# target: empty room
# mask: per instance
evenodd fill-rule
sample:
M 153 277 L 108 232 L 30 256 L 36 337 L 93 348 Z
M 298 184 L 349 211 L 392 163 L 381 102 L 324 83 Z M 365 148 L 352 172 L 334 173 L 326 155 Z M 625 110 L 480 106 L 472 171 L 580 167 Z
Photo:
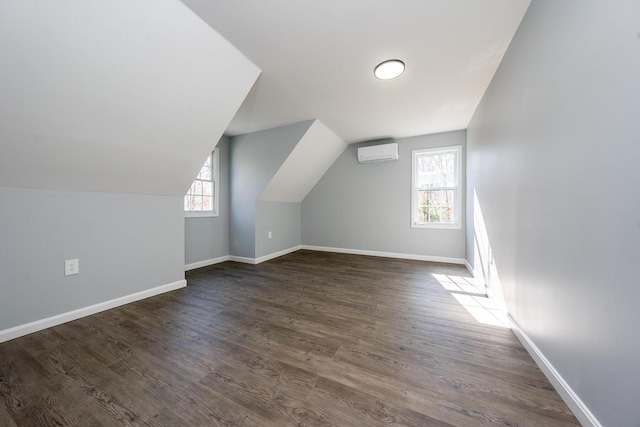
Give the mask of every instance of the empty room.
M 637 124 L 640 95 L 640 1 L 516 0 L 297 1 L 143 0 L 76 1 L 2 0 L 0 10 L 0 426 L 630 426 L 640 427 L 640 287 L 636 269 L 640 254 L 640 131 Z

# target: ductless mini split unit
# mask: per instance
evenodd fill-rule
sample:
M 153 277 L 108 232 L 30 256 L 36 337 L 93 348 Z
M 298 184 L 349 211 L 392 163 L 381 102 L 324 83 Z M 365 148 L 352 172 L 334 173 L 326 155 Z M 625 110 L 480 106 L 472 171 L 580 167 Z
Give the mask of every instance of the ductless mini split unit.
M 398 143 L 390 143 L 388 144 L 384 144 L 371 146 L 361 147 L 358 148 L 358 161 L 361 163 L 376 162 L 394 160 L 398 159 Z

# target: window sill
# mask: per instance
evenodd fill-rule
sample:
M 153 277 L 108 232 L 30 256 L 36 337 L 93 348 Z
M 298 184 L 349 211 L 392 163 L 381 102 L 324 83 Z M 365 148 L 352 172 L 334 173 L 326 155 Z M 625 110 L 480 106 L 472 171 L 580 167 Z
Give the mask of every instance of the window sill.
M 195 212 L 185 211 L 184 213 L 184 217 L 187 218 L 211 217 L 219 217 L 219 214 L 212 211 L 208 211 L 204 212 L 205 211 L 199 211 Z
M 411 228 L 424 229 L 444 229 L 459 230 L 462 228 L 460 224 L 411 224 Z

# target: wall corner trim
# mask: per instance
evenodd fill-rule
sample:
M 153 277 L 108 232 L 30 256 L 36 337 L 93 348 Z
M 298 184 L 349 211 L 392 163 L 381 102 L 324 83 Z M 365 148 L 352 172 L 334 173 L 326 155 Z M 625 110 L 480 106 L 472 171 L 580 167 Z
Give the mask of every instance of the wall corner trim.
M 301 245 L 301 249 L 326 252 L 342 253 L 349 254 L 381 257 L 423 261 L 465 265 L 465 260 L 460 258 L 446 257 L 422 255 L 413 254 L 397 253 L 355 249 L 316 246 Z
M 189 271 L 195 269 L 212 265 L 231 260 L 230 259 L 230 255 L 215 258 L 192 263 L 185 265 L 185 271 Z
M 586 427 L 602 427 L 602 425 L 596 418 L 573 390 L 530 338 L 522 329 L 509 313 L 507 315 L 512 325 L 513 332 L 554 387 L 564 401 L 569 407 L 580 423 Z
M 120 306 L 185 287 L 188 285 L 185 279 L 117 298 L 99 303 L 46 318 L 0 331 L 0 343 L 7 341 L 58 325 Z

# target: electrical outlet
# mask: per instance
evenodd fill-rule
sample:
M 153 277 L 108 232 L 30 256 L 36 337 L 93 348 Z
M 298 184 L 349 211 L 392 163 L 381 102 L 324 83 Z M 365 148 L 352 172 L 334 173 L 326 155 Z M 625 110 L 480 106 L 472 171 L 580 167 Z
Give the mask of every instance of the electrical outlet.
M 65 260 L 65 276 L 74 275 L 79 274 L 79 259 L 73 259 L 69 260 Z
M 268 239 L 271 239 L 272 237 L 272 233 L 270 230 L 268 233 Z

